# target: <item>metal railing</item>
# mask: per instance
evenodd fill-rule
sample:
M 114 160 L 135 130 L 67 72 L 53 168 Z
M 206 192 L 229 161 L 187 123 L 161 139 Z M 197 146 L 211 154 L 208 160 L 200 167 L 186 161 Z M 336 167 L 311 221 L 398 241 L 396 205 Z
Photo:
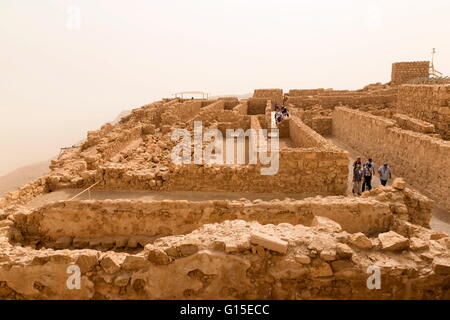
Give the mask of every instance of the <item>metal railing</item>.
M 98 181 L 92 185 L 76 195 L 67 201 L 71 201 L 73 200 L 79 196 L 85 193 L 86 192 L 88 192 L 88 197 L 90 201 L 91 199 L 91 194 L 90 190 L 95 186 L 101 182 L 99 181 Z

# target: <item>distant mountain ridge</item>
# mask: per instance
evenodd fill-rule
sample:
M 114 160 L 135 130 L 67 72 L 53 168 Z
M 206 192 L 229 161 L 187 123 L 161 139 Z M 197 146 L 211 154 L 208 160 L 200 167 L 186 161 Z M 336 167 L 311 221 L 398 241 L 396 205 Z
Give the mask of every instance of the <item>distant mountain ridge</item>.
M 22 167 L 18 168 L 11 172 L 1 177 L 0 178 L 0 197 L 5 193 L 13 191 L 26 184 L 38 178 L 48 172 L 49 172 L 49 167 L 51 160 L 47 160 L 36 163 Z

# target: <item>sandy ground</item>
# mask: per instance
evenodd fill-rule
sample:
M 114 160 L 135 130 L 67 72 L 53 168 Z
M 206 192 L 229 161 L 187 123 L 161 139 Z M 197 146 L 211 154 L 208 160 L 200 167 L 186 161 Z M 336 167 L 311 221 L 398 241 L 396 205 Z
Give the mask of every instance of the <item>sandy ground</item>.
M 450 212 L 447 210 L 436 206 L 430 224 L 432 229 L 445 232 L 450 234 Z M 358 156 L 362 156 L 362 161 L 365 162 L 370 155 L 361 154 L 344 143 L 333 137 L 326 137 L 329 141 L 333 143 L 339 147 L 349 152 L 350 156 L 349 172 L 351 173 L 353 169 L 352 165 Z M 372 187 L 379 186 L 380 182 L 378 175 L 372 179 Z M 352 183 L 352 173 L 349 176 L 349 181 L 348 194 L 351 195 Z M 389 186 L 395 178 L 395 174 L 393 174 L 393 179 L 387 182 Z M 377 169 L 382 163 L 376 163 Z M 395 173 L 394 168 L 392 173 Z M 405 180 L 407 184 L 409 182 Z M 416 189 L 418 188 L 410 187 Z

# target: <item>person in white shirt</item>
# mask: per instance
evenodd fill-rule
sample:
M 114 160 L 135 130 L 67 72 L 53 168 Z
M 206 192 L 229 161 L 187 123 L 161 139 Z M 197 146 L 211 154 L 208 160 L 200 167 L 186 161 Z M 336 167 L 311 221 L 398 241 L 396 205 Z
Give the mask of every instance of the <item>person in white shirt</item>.
M 389 178 L 390 180 L 392 177 L 390 167 L 389 169 L 388 164 L 386 161 L 383 166 L 381 166 L 378 170 L 378 172 L 380 176 L 380 181 L 381 185 L 386 186 Z

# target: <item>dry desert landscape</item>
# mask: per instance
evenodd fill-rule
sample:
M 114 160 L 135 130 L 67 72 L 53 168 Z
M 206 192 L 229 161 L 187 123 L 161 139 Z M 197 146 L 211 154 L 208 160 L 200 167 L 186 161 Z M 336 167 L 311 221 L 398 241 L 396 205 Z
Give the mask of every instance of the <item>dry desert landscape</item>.
M 81 144 L 65 150 L 50 165 L 50 171 L 0 198 L 0 299 L 450 299 L 450 83 L 428 80 L 429 62 L 403 62 L 393 64 L 391 82 L 370 84 L 359 90 L 307 89 L 257 89 L 251 98 L 225 97 L 210 99 L 166 98 L 135 109 L 117 122 L 104 124 L 99 130 L 89 132 Z M 246 142 L 244 163 L 174 163 L 170 155 L 177 142 L 171 137 L 176 128 L 190 133 L 200 120 L 205 129 L 214 129 L 224 135 L 231 129 L 254 129 L 260 141 L 268 143 L 279 136 L 279 147 L 270 151 L 279 155 L 279 167 L 275 174 L 260 174 L 267 164 L 250 162 L 251 144 Z M 374 177 L 374 188 L 359 196 L 352 194 L 353 162 L 357 157 L 372 158 L 377 168 L 387 161 L 394 174 L 386 186 L 380 186 L 378 176 Z M 373 265 L 381 271 L 381 287 L 374 289 L 367 286 L 368 271 Z M 276 106 L 285 105 L 290 115 L 277 124 L 273 117 Z M 71 267 L 79 268 L 80 282 L 75 291 L 68 283 Z M 190 143 L 194 150 L 200 146 Z

